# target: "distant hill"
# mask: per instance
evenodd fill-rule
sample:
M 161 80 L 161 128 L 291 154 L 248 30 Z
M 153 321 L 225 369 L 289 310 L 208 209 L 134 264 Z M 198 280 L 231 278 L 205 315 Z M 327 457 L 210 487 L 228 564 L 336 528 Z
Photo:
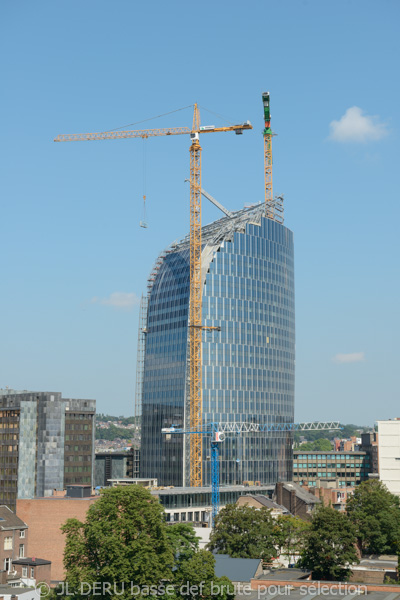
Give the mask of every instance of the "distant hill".
M 110 421 L 115 423 L 118 422 L 125 426 L 131 424 L 135 424 L 136 422 L 136 418 L 132 416 L 130 417 L 119 416 L 115 416 L 99 413 L 96 414 L 96 419 L 97 421 L 106 422 Z
M 335 438 L 346 439 L 353 437 L 361 437 L 361 434 L 366 432 L 373 431 L 373 428 L 369 426 L 363 426 L 351 424 L 346 424 L 348 425 L 341 424 L 342 429 L 338 430 L 329 430 L 323 431 L 319 430 L 311 431 L 296 431 L 294 434 L 294 441 L 296 445 L 300 442 L 300 438 L 312 443 L 321 440 L 327 440 L 331 441 Z
M 103 440 L 113 441 L 118 438 L 122 440 L 130 440 L 137 435 L 137 428 L 133 426 L 137 423 L 135 417 L 112 416 L 100 413 L 96 415 L 96 440 L 104 439 Z

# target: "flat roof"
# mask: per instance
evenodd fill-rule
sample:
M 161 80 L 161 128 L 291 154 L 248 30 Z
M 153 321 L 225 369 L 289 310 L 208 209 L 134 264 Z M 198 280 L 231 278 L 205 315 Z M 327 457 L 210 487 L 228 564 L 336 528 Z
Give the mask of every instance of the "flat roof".
M 365 598 L 368 600 L 400 600 L 400 592 L 391 592 L 390 585 L 387 585 L 387 591 L 377 592 L 373 591 L 369 591 L 364 595 L 358 596 L 357 589 L 363 590 L 367 585 L 359 583 L 343 583 L 338 582 L 335 588 L 331 591 L 323 584 L 327 583 L 323 581 L 315 581 L 315 588 L 310 592 L 300 587 L 296 588 L 290 587 L 290 582 L 288 585 L 289 589 L 286 591 L 278 586 L 274 585 L 273 581 L 266 581 L 265 582 L 266 589 L 256 590 L 250 590 L 249 585 L 237 591 L 235 597 L 238 600 L 260 600 L 260 598 L 264 598 L 268 600 L 281 600 L 285 598 L 289 600 L 337 600 L 338 598 L 351 600 L 355 598 Z M 268 594 L 268 588 L 272 591 Z
M 343 454 L 352 455 L 365 455 L 368 453 L 365 451 L 348 451 L 344 450 L 336 451 L 308 451 L 304 450 L 304 451 L 301 448 L 294 450 L 294 454 L 298 454 L 319 455 L 324 454 L 329 455 L 333 455 L 335 456 Z
M 146 481 L 155 480 L 158 478 L 156 477 L 152 477 L 138 478 L 120 477 L 121 478 L 116 478 L 108 479 L 108 481 L 134 481 L 132 482 L 141 481 Z
M 13 564 L 22 565 L 35 566 L 39 566 L 51 564 L 51 561 L 44 559 L 38 558 L 34 557 L 36 558 L 22 558 L 16 559 L 12 561 Z
M 211 486 L 209 487 L 175 487 L 163 489 L 151 490 L 151 493 L 155 495 L 192 494 L 211 494 L 212 490 Z M 254 492 L 267 491 L 272 491 L 275 489 L 275 485 L 248 486 L 240 485 L 233 485 L 231 486 L 220 486 L 220 494 L 227 492 L 245 492 L 254 495 Z
M 293 568 L 288 569 L 284 568 L 282 569 L 274 569 L 267 572 L 263 573 L 256 577 L 257 580 L 274 581 L 274 580 L 283 581 L 300 581 L 307 578 L 311 575 L 311 571 L 307 569 Z

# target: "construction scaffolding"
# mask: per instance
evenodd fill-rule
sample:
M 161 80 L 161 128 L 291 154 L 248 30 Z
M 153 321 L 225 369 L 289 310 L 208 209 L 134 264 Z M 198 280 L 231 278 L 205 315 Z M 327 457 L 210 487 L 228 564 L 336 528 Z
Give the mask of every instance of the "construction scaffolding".
M 139 314 L 138 339 L 137 352 L 136 380 L 135 395 L 135 401 L 134 412 L 135 422 L 137 426 L 141 427 L 142 407 L 142 394 L 143 388 L 144 366 L 146 335 L 147 311 L 148 301 L 148 297 L 142 294 L 141 298 Z

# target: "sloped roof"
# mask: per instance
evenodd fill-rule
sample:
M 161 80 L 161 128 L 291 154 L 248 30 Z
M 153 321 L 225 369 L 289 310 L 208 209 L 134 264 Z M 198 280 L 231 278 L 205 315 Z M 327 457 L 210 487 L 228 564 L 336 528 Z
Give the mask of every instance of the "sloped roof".
M 320 500 L 313 494 L 307 491 L 301 486 L 292 482 L 283 482 L 283 488 L 288 491 L 295 491 L 297 497 L 299 498 L 307 504 L 315 504 L 320 503 Z
M 272 510 L 276 509 L 281 510 L 285 513 L 288 513 L 288 509 L 285 507 L 276 503 L 267 497 L 263 495 L 255 495 L 250 497 L 256 499 L 259 503 L 268 508 Z
M 240 582 L 250 582 L 251 579 L 254 578 L 261 561 L 260 559 L 254 559 L 232 558 L 228 555 L 215 554 L 214 556 L 216 561 L 215 568 L 215 575 L 218 577 L 227 576 L 231 581 Z
M 5 530 L 15 528 L 22 529 L 26 529 L 28 526 L 6 505 L 0 505 L 0 529 Z

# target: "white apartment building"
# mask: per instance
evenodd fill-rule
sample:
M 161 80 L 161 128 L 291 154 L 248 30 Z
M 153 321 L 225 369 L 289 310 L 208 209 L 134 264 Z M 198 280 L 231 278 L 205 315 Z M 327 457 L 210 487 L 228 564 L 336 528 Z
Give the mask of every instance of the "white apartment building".
M 390 492 L 400 496 L 400 418 L 393 418 L 395 419 L 378 421 L 379 468 L 379 478 L 387 487 Z

